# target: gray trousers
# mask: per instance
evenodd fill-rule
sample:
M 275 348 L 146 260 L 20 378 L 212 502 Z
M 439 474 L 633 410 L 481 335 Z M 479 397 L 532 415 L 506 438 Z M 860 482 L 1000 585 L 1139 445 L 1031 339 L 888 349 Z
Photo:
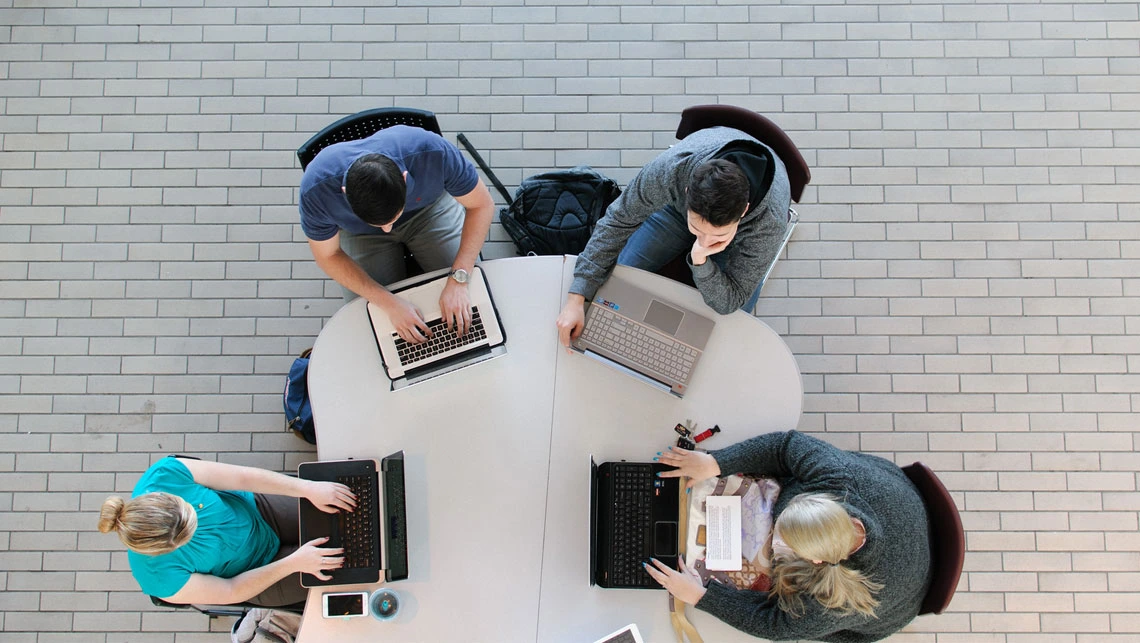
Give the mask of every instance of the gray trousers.
M 278 536 L 281 542 L 280 548 L 273 560 L 277 561 L 288 556 L 299 548 L 299 507 L 297 498 L 277 495 L 254 494 L 255 503 L 261 516 Z M 283 607 L 305 602 L 309 591 L 301 585 L 300 573 L 293 573 L 279 581 L 248 601 L 253 604 L 265 607 Z
M 378 283 L 386 286 L 406 278 L 405 252 L 411 252 L 416 261 L 425 272 L 450 267 L 458 253 L 466 211 L 451 195 L 444 193 L 440 198 L 414 215 L 411 219 L 395 227 L 391 233 L 384 233 L 378 229 L 376 234 L 355 234 L 342 230 L 339 235 L 341 249 Z M 359 295 L 342 287 L 345 302 L 351 301 Z

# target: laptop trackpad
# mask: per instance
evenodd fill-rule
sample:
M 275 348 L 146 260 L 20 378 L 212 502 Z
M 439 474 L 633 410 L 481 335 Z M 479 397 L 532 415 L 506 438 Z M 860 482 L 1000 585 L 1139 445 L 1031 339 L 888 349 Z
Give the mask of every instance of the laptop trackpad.
M 659 557 L 665 556 L 669 557 L 678 555 L 678 524 L 674 522 L 660 521 L 655 523 L 654 528 L 654 556 Z
M 643 321 L 669 335 L 675 336 L 682 320 L 684 316 L 684 312 L 654 299 L 651 302 Z

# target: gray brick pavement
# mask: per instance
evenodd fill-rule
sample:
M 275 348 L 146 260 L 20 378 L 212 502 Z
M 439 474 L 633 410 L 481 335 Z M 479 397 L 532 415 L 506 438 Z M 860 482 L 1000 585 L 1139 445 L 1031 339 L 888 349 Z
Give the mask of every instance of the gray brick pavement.
M 836 444 L 934 465 L 963 508 L 970 550 L 958 596 L 948 615 L 921 619 L 892 640 L 920 643 L 1136 641 L 1140 569 L 1137 406 L 1140 402 L 1140 280 L 1140 114 L 1140 9 L 1137 2 L 985 2 L 648 3 L 401 2 L 390 6 L 318 6 L 330 2 L 224 2 L 221 7 L 78 1 L 0 4 L 0 94 L 0 505 L 0 641 L 221 641 L 227 628 L 196 615 L 155 610 L 140 596 L 114 539 L 94 533 L 95 511 L 104 494 L 126 491 L 152 459 L 173 451 L 272 468 L 293 467 L 312 451 L 280 430 L 279 377 L 339 304 L 339 292 L 313 266 L 296 225 L 297 144 L 342 114 L 371 106 L 408 105 L 436 110 L 448 137 L 465 130 L 509 186 L 538 171 L 585 161 L 623 182 L 670 140 L 680 108 L 699 102 L 729 102 L 764 112 L 787 129 L 813 168 L 798 231 L 761 298 L 760 314 L 795 350 L 807 391 L 801 429 L 822 434 Z M 484 254 L 493 258 L 514 252 L 497 225 Z

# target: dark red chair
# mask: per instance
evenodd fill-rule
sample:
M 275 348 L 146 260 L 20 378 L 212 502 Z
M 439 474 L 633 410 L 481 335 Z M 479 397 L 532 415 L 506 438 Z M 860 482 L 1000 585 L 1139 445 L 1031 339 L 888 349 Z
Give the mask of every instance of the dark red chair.
M 917 488 L 926 506 L 929 521 L 933 574 L 931 584 L 921 606 L 919 614 L 940 614 L 949 606 L 957 587 L 963 567 L 965 552 L 965 536 L 958 509 L 946 488 L 929 467 L 919 461 L 901 469 Z
M 796 146 L 782 129 L 769 119 L 753 111 L 735 106 L 733 105 L 695 105 L 684 110 L 675 137 L 680 140 L 697 131 L 711 127 L 722 126 L 730 127 L 746 133 L 771 148 L 785 165 L 789 180 L 792 201 L 798 203 L 805 187 L 811 180 L 810 169 Z M 662 275 L 693 286 L 691 273 L 682 255 L 657 272 Z M 789 207 L 787 230 L 777 257 L 782 254 L 799 220 L 799 214 Z M 774 260 L 766 271 L 760 286 L 767 281 L 775 265 Z
M 729 127 L 745 132 L 771 148 L 785 165 L 789 179 L 792 201 L 799 203 L 804 188 L 811 180 L 810 169 L 796 146 L 782 129 L 769 119 L 753 111 L 730 105 L 714 105 L 695 105 L 684 110 L 675 136 L 678 140 L 683 139 L 693 132 L 715 126 Z

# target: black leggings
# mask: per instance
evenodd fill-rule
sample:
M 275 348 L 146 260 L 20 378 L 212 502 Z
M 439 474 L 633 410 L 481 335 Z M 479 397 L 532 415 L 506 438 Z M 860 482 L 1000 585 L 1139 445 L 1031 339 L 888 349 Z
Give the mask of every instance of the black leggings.
M 256 506 L 261 516 L 278 536 L 281 543 L 280 548 L 273 560 L 279 560 L 293 553 L 299 546 L 299 512 L 298 499 L 289 496 L 254 494 Z M 308 595 L 308 590 L 300 585 L 300 573 L 292 573 L 252 598 L 247 602 L 266 607 L 279 607 L 303 603 Z

